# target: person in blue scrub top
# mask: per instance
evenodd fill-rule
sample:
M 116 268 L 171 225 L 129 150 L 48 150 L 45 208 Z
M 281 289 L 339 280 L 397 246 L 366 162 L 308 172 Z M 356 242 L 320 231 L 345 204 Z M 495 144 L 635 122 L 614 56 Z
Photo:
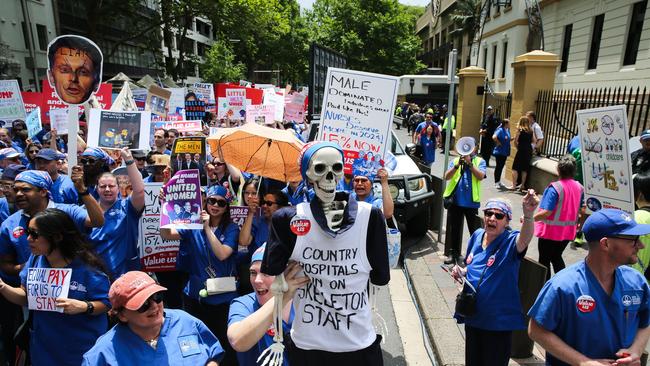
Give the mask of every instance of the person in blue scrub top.
M 108 325 L 108 320 L 105 314 L 109 308 L 108 292 L 110 283 L 101 261 L 92 251 L 72 219 L 66 212 L 55 208 L 48 208 L 32 217 L 26 230 L 32 255 L 26 263 L 20 274 L 20 287 L 15 287 L 0 281 L 0 293 L 11 302 L 26 307 L 32 290 L 40 281 L 31 269 L 42 268 L 53 268 L 70 269 L 69 289 L 68 296 L 56 298 L 48 311 L 31 308 L 32 316 L 32 324 L 30 330 L 30 357 L 33 365 L 65 365 L 76 366 L 81 364 L 83 354 L 89 350 L 100 336 L 106 332 Z
M 353 191 L 354 182 L 353 181 L 354 177 L 352 174 L 348 174 L 346 173 L 337 183 L 336 191 L 344 191 L 349 193 Z
M 419 142 L 422 149 L 422 156 L 425 163 L 430 166 L 431 164 L 435 162 L 435 153 L 437 145 L 436 139 L 436 135 L 434 133 L 434 129 L 433 125 L 429 125 L 420 136 Z
M 206 283 L 209 278 L 211 282 L 217 281 L 221 278 L 225 281 L 233 280 L 237 273 L 235 256 L 240 228 L 230 220 L 229 205 L 230 195 L 225 187 L 217 185 L 208 188 L 206 195 L 205 209 L 202 213 L 203 229 L 195 230 L 161 228 L 160 233 L 162 238 L 168 240 L 180 240 L 180 251 L 186 251 L 185 260 L 190 261 L 186 265 L 189 271 L 189 280 L 184 290 L 185 296 L 185 308 L 191 314 L 202 320 L 217 337 L 227 353 L 221 365 L 236 365 L 236 356 L 226 337 L 227 321 L 230 301 L 238 295 L 235 287 L 230 291 L 212 294 L 208 293 Z
M 268 238 L 272 215 L 278 210 L 289 205 L 287 196 L 282 191 L 272 191 L 263 195 L 263 200 L 260 202 L 254 198 L 247 199 L 249 206 L 248 214 L 242 226 L 239 236 L 239 246 L 246 248 L 246 255 L 241 257 L 239 266 L 250 267 L 251 255 L 253 253 L 265 243 Z M 240 283 L 239 294 L 245 294 L 250 293 L 253 289 L 249 277 L 240 271 Z M 256 215 L 260 206 L 262 209 L 262 216 Z M 249 184 L 244 189 L 250 189 Z
M 496 159 L 496 165 L 494 175 L 495 186 L 497 189 L 504 190 L 508 188 L 500 181 L 503 169 L 505 166 L 506 161 L 511 151 L 511 133 L 509 127 L 509 119 L 503 119 L 501 125 L 496 129 L 494 134 L 491 137 L 494 143 L 493 149 L 491 153 Z
M 249 274 L 250 281 L 253 285 L 254 292 L 238 297 L 231 302 L 228 322 L 228 337 L 231 344 L 237 353 L 239 366 L 258 366 L 257 360 L 261 353 L 274 343 L 273 338 L 276 332 L 273 319 L 273 312 L 275 300 L 271 291 L 271 285 L 276 277 L 263 274 L 260 270 L 265 248 L 265 244 L 253 253 Z M 309 282 L 309 278 L 305 276 L 297 276 L 301 269 L 300 265 L 292 261 L 285 272 L 285 280 L 288 285 L 288 290 L 283 297 L 283 318 L 282 331 L 288 335 L 290 331 L 294 315 L 294 311 L 292 307 L 292 300 L 296 290 Z M 285 351 L 283 359 L 283 365 L 288 366 L 288 357 Z
M 528 314 L 531 318 L 528 330 L 529 336 L 546 350 L 546 365 L 640 365 L 640 358 L 650 337 L 650 289 L 643 275 L 629 266 L 638 262 L 637 252 L 645 247 L 638 236 L 650 234 L 650 225 L 638 224 L 628 213 L 615 209 L 601 209 L 592 214 L 584 223 L 582 230 L 588 243 L 588 254 L 586 258 L 559 272 L 546 283 Z
M 137 365 L 157 365 L 164 366 L 179 365 L 218 366 L 223 355 L 223 350 L 218 340 L 202 321 L 181 310 L 165 309 L 163 299 L 167 289 L 159 285 L 144 272 L 129 271 L 113 283 L 109 292 L 109 298 L 112 306 L 111 314 L 119 323 L 98 339 L 96 344 L 83 356 L 82 366 Z
M 57 203 L 76 204 L 79 199 L 77 192 L 71 179 L 68 175 L 59 174 L 58 167 L 59 161 L 66 159 L 65 155 L 51 149 L 41 149 L 35 157 L 35 162 L 36 170 L 46 171 L 49 174 L 53 181 L 51 192 L 53 201 Z
M 139 254 L 137 248 L 139 220 L 143 213 L 145 202 L 144 186 L 143 179 L 128 148 L 123 148 L 121 152 L 122 158 L 126 165 L 132 192 L 130 196 L 125 198 L 120 197 L 117 179 L 112 173 L 103 173 L 98 180 L 99 203 L 104 213 L 104 226 L 92 229 L 89 238 L 95 249 L 106 264 L 111 278 L 117 278 L 129 270 L 139 268 Z
M 97 199 L 99 198 L 97 191 L 97 180 L 102 173 L 109 172 L 111 165 L 115 164 L 115 161 L 105 152 L 101 149 L 96 147 L 88 147 L 79 155 L 79 164 L 83 166 L 84 174 L 84 182 L 91 195 Z
M 288 197 L 290 205 L 295 206 L 300 203 L 304 202 L 308 202 L 307 194 L 307 190 L 304 181 L 295 181 L 293 182 L 289 182 L 286 187 L 284 187 L 281 191 Z
M 489 200 L 483 208 L 485 229 L 479 229 L 474 232 L 468 242 L 464 268 L 457 265 L 453 267 L 452 274 L 458 281 L 462 278 L 473 286 L 465 284 L 462 291 L 475 293 L 476 298 L 475 312 L 471 314 L 463 314 L 456 312 L 454 316 L 458 323 L 464 323 L 466 336 L 465 357 L 465 365 L 507 366 L 510 361 L 512 330 L 523 330 L 526 326 L 520 300 L 518 281 L 520 264 L 526 252 L 534 233 L 533 213 L 540 201 L 533 190 L 529 190 L 522 200 L 523 215 L 521 232 L 508 229 L 512 216 L 512 209 L 508 200 L 497 198 Z
M 380 168 L 377 172 L 377 176 L 380 180 L 381 188 L 381 196 L 379 197 L 375 194 L 372 181 L 367 176 L 360 175 L 355 176 L 353 182 L 353 191 L 350 195 L 358 201 L 369 203 L 374 207 L 381 209 L 386 219 L 390 219 L 393 215 L 394 211 L 394 205 L 388 185 L 388 171 L 384 168 Z

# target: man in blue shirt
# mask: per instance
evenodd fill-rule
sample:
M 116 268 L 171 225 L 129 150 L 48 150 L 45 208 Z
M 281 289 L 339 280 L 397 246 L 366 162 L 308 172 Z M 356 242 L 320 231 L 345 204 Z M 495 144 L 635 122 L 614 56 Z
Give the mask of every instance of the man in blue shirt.
M 48 172 L 53 181 L 52 188 L 50 192 L 52 196 L 52 200 L 57 203 L 76 204 L 79 198 L 77 192 L 71 179 L 69 176 L 63 174 L 59 174 L 58 167 L 58 161 L 66 159 L 65 155 L 58 152 L 52 149 L 41 149 L 35 157 L 35 166 L 37 170 Z
M 544 286 L 529 313 L 531 319 L 528 332 L 531 338 L 542 346 L 547 352 L 547 365 L 587 364 L 600 365 L 637 365 L 650 337 L 650 289 L 643 275 L 627 265 L 638 262 L 637 252 L 644 247 L 638 236 L 650 234 L 650 225 L 637 224 L 631 216 L 617 209 L 602 209 L 589 216 L 582 229 L 588 243 L 589 253 L 585 259 L 559 272 Z

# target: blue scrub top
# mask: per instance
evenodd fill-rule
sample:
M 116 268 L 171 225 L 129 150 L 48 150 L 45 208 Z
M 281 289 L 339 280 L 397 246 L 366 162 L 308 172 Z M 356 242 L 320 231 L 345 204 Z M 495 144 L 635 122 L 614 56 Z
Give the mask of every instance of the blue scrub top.
M 281 191 L 287 195 L 289 202 L 293 207 L 300 203 L 304 202 L 308 202 L 306 195 L 306 190 L 304 182 L 301 182 L 298 186 L 294 192 L 290 192 L 290 188 L 288 185 L 284 188 Z
M 650 289 L 645 279 L 639 272 L 628 266 L 619 266 L 614 274 L 615 282 L 611 296 L 606 293 L 583 259 L 559 272 L 544 286 L 528 314 L 532 318 L 542 327 L 555 334 L 570 346 L 588 357 L 598 359 L 616 359 L 615 353 L 620 349 L 630 347 L 639 329 L 649 326 L 649 301 Z M 557 359 L 547 352 L 547 364 L 558 365 L 567 365 Z
M 350 179 L 349 183 L 345 183 L 345 177 L 342 177 L 337 184 L 336 191 L 344 191 L 350 193 L 348 192 L 353 192 L 354 188 L 353 187 L 353 179 Z M 309 197 L 311 200 L 312 195 L 311 197 Z
M 480 202 L 473 202 L 472 197 L 472 174 L 469 168 L 464 168 L 464 169 L 455 192 L 454 195 L 454 204 L 460 207 L 473 208 L 480 208 Z M 485 176 L 487 168 L 485 160 L 481 159 L 478 168 L 483 174 Z M 448 170 L 454 166 L 455 159 L 448 164 Z
M 137 212 L 131 201 L 131 197 L 123 199 L 117 199 L 111 208 L 104 212 L 104 225 L 101 227 L 93 228 L 90 234 L 89 238 L 97 253 L 105 263 L 112 278 L 116 279 L 128 271 L 136 269 L 131 266 L 133 258 L 138 257 L 137 243 L 138 239 L 139 220 L 144 211 Z
M 484 250 L 481 246 L 485 229 L 477 229 L 470 238 L 466 255 L 467 271 L 466 279 L 476 288 L 483 271 L 487 266 L 481 283 L 477 290 L 477 313 L 471 317 L 464 318 L 457 314 L 453 314 L 459 323 L 463 323 L 479 329 L 495 331 L 506 331 L 526 329 L 525 321 L 520 299 L 518 284 L 520 262 L 526 251 L 518 254 L 516 243 L 519 231 L 506 230 L 499 236 Z M 473 291 L 465 286 L 464 291 Z
M 268 237 L 269 233 L 270 222 L 268 221 L 262 216 L 254 215 L 252 224 L 251 231 L 252 240 L 248 247 L 241 247 L 237 253 L 237 264 L 250 263 L 252 255 L 255 251 L 265 243 Z
M 6 198 L 7 197 L 0 197 L 0 222 L 4 221 L 9 217 L 10 213 L 8 202 Z
M 228 327 L 235 323 L 241 321 L 258 310 L 261 306 L 257 299 L 255 293 L 251 293 L 232 300 L 229 310 L 228 323 Z M 273 330 L 269 329 L 259 341 L 249 350 L 245 352 L 237 352 L 237 358 L 240 366 L 258 366 L 257 359 L 264 350 L 274 343 L 273 338 Z M 289 334 L 294 316 L 294 309 L 292 307 L 288 324 L 283 319 L 283 330 L 284 334 Z M 285 349 L 283 360 L 283 366 L 289 366 L 287 353 Z
M 238 248 L 239 227 L 230 221 L 223 232 L 219 226 L 215 231 L 216 236 L 223 244 L 233 248 L 233 253 L 226 260 L 222 261 L 217 258 L 212 251 L 203 230 L 194 230 L 182 229 L 177 231 L 181 237 L 180 248 L 187 254 L 184 260 L 189 274 L 189 280 L 184 290 L 185 294 L 192 298 L 211 305 L 218 305 L 223 303 L 230 302 L 238 294 L 234 292 L 208 296 L 202 299 L 199 295 L 199 291 L 205 288 L 205 281 L 209 278 L 205 268 L 212 267 L 216 273 L 217 277 L 221 277 L 236 276 L 237 272 L 236 265 L 236 255 Z
M 131 331 L 127 324 L 118 324 L 98 339 L 94 347 L 83 356 L 82 366 L 135 365 L 158 365 L 162 366 L 171 365 L 205 365 L 208 360 L 215 360 L 219 363 L 223 357 L 224 352 L 218 340 L 202 321 L 181 310 L 165 309 L 164 314 L 164 319 L 156 350 L 152 348 L 141 338 Z
M 366 197 L 362 202 L 365 202 L 370 204 L 374 207 L 379 209 L 383 211 L 383 199 L 380 197 L 375 198 L 374 193 L 375 192 L 371 192 L 371 194 Z M 356 199 L 354 200 L 359 201 L 358 197 L 354 191 L 350 193 L 350 197 Z
M 422 147 L 423 156 L 423 160 L 428 164 L 435 162 L 436 142 L 435 135 L 432 134 L 430 139 L 426 134 L 420 136 L 420 144 Z
M 501 145 L 501 146 L 494 145 L 492 154 L 500 156 L 509 156 L 511 148 L 511 134 L 509 129 L 505 129 L 500 126 L 495 132 L 497 139 Z M 492 138 L 492 136 L 489 137 Z
M 559 197 L 559 195 L 555 188 L 550 184 L 544 191 L 540 204 L 538 208 L 550 211 L 554 210 L 557 204 Z M 582 191 L 580 205 L 584 205 L 584 191 Z
M 73 182 L 69 176 L 61 174 L 59 174 L 58 178 L 54 181 L 50 192 L 52 196 L 52 200 L 57 203 L 75 204 L 79 201 L 79 197 L 76 189 Z
M 33 322 L 30 341 L 30 351 L 32 365 L 64 365 L 77 366 L 81 364 L 83 354 L 89 350 L 100 336 L 105 333 L 108 327 L 108 319 L 106 314 L 90 315 L 84 313 L 72 315 L 55 312 L 39 311 L 33 311 Z M 97 269 L 90 267 L 77 258 L 65 268 L 72 268 L 68 298 L 84 301 L 100 301 L 110 308 L 108 293 L 110 284 L 108 277 Z M 45 256 L 38 256 L 28 260 L 27 264 L 20 273 L 21 286 L 27 288 L 27 277 L 29 268 L 51 268 Z
M 16 258 L 15 263 L 26 263 L 31 254 L 27 240 L 26 230 L 28 226 L 29 217 L 23 214 L 23 210 L 19 210 L 7 218 L 0 227 L 0 255 L 12 255 Z M 86 210 L 80 206 L 74 205 L 54 203 L 53 201 L 49 201 L 48 208 L 57 208 L 68 214 L 81 232 L 86 233 L 85 222 L 88 215 Z M 9 276 L 1 272 L 0 277 L 11 285 L 18 285 L 18 278 L 14 276 Z

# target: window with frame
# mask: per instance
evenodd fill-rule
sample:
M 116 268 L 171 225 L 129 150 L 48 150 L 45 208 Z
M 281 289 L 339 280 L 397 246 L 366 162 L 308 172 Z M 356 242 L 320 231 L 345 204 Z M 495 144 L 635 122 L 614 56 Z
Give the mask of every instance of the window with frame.
M 487 63 L 487 47 L 484 47 L 483 50 L 483 57 L 482 68 L 485 69 L 486 69 Z
M 572 32 L 572 23 L 565 26 L 564 32 L 564 36 L 562 48 L 562 61 L 560 67 L 560 72 L 565 72 L 567 71 L 571 40 Z
M 491 77 L 489 78 L 493 79 L 496 78 L 496 74 L 495 73 L 496 69 L 497 57 L 497 44 L 493 45 L 493 61 L 491 67 Z
M 45 51 L 47 50 L 48 42 L 47 27 L 44 25 L 40 24 L 36 24 L 37 33 L 39 45 L 40 50 Z
M 594 19 L 594 23 L 590 45 L 588 62 L 587 69 L 589 70 L 596 69 L 597 67 L 600 45 L 601 41 L 605 14 L 599 14 Z
M 632 65 L 636 63 L 637 56 L 643 25 L 647 4 L 647 0 L 636 2 L 633 6 L 631 17 L 624 54 L 623 65 Z
M 27 24 L 23 21 L 21 24 L 25 46 L 26 49 L 30 49 L 30 45 L 29 32 L 27 26 Z
M 506 69 L 507 61 L 507 53 L 508 43 L 507 41 L 503 43 L 502 58 L 501 78 L 505 78 Z

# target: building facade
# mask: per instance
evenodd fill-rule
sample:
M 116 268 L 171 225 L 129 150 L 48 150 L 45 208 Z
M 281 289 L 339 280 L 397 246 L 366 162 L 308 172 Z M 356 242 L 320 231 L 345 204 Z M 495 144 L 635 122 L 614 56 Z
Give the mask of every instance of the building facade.
M 0 47 L 4 47 L 1 57 L 7 59 L 0 62 L 11 65 L 5 72 L 4 77 L 17 79 L 22 90 L 40 90 L 40 80 L 46 76 L 47 66 L 47 46 L 50 40 L 56 37 L 57 33 L 56 18 L 53 0 L 41 0 L 37 1 L 23 0 L 3 0 L 0 16 Z
M 183 48 L 183 80 L 178 81 L 179 84 L 190 85 L 196 82 L 201 82 L 201 78 L 199 65 L 203 63 L 206 54 L 214 42 L 214 30 L 211 23 L 208 19 L 201 17 L 195 17 L 192 22 L 191 27 L 187 29 L 183 42 L 181 42 L 182 32 L 177 30 L 173 32 L 175 35 L 171 47 L 171 53 L 174 60 L 174 65 L 178 62 L 181 44 Z M 164 57 L 169 57 L 169 51 L 167 46 L 163 41 L 161 45 Z

